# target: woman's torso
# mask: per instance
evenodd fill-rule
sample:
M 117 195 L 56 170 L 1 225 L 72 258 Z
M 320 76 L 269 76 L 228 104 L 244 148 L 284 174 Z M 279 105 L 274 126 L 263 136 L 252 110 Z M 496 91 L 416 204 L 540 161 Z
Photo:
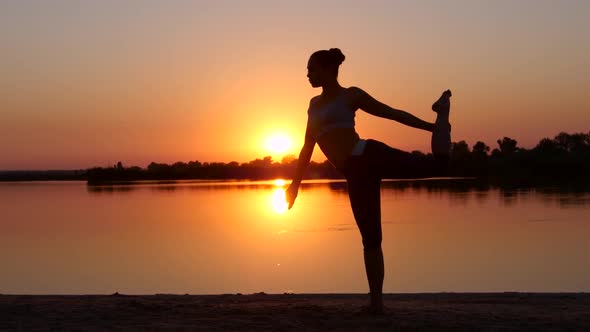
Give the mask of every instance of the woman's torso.
M 321 101 L 320 97 L 316 97 L 310 104 L 308 112 L 308 128 L 323 152 L 331 163 L 338 168 L 340 168 L 358 143 L 360 139 L 354 128 L 355 123 L 354 118 L 357 107 L 353 107 L 353 101 L 348 97 L 347 89 L 343 88 L 338 95 L 334 99 L 327 101 Z

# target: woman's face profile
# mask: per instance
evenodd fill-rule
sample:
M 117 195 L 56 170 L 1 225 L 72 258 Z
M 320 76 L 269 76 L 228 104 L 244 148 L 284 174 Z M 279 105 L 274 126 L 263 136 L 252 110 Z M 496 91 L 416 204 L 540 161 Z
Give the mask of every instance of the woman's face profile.
M 307 65 L 307 76 L 311 85 L 315 88 L 323 86 L 328 74 L 329 74 L 328 70 L 319 64 L 312 58 L 310 58 Z

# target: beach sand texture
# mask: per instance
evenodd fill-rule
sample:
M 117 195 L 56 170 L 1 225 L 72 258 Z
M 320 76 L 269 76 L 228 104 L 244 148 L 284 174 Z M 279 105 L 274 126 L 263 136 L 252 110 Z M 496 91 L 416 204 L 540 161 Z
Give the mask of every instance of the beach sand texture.
M 590 293 L 436 293 L 414 294 L 385 294 L 387 314 L 379 316 L 364 313 L 362 309 L 367 299 L 367 294 L 295 294 L 269 295 L 262 293 L 246 295 L 233 294 L 223 295 L 123 295 L 117 293 L 112 295 L 0 295 L 0 331 L 103 331 L 107 330 L 132 331 L 158 330 L 255 331 L 442 331 L 590 331 Z

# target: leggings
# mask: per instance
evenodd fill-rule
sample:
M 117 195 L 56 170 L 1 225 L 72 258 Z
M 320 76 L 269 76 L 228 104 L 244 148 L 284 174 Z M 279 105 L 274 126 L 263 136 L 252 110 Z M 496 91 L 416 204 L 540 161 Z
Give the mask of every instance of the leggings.
M 380 248 L 382 240 L 380 196 L 380 185 L 381 179 L 392 178 L 398 179 L 403 178 L 422 178 L 446 175 L 448 164 L 448 158 L 440 157 L 435 158 L 415 155 L 401 150 L 396 149 L 376 140 L 368 139 L 363 154 L 359 156 L 350 156 L 339 169 L 344 175 L 347 181 L 349 197 L 354 217 L 360 231 L 364 250 Z

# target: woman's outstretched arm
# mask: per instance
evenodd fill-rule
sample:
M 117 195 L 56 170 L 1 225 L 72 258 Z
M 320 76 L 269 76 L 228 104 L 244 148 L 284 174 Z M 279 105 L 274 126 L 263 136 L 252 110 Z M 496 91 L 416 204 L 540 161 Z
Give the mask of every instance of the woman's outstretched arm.
M 286 191 L 286 197 L 289 210 L 292 207 L 297 196 L 298 192 L 299 186 L 302 180 L 303 174 L 310 162 L 311 157 L 316 143 L 313 137 L 310 132 L 310 128 L 308 126 L 306 131 L 304 144 L 300 152 L 299 156 L 296 170 L 295 174 L 291 183 Z
M 424 121 L 409 113 L 401 110 L 395 109 L 387 105 L 380 102 L 361 89 L 356 87 L 351 87 L 351 89 L 355 95 L 359 108 L 368 113 L 376 116 L 393 120 L 399 122 L 408 126 L 432 132 L 435 124 Z

